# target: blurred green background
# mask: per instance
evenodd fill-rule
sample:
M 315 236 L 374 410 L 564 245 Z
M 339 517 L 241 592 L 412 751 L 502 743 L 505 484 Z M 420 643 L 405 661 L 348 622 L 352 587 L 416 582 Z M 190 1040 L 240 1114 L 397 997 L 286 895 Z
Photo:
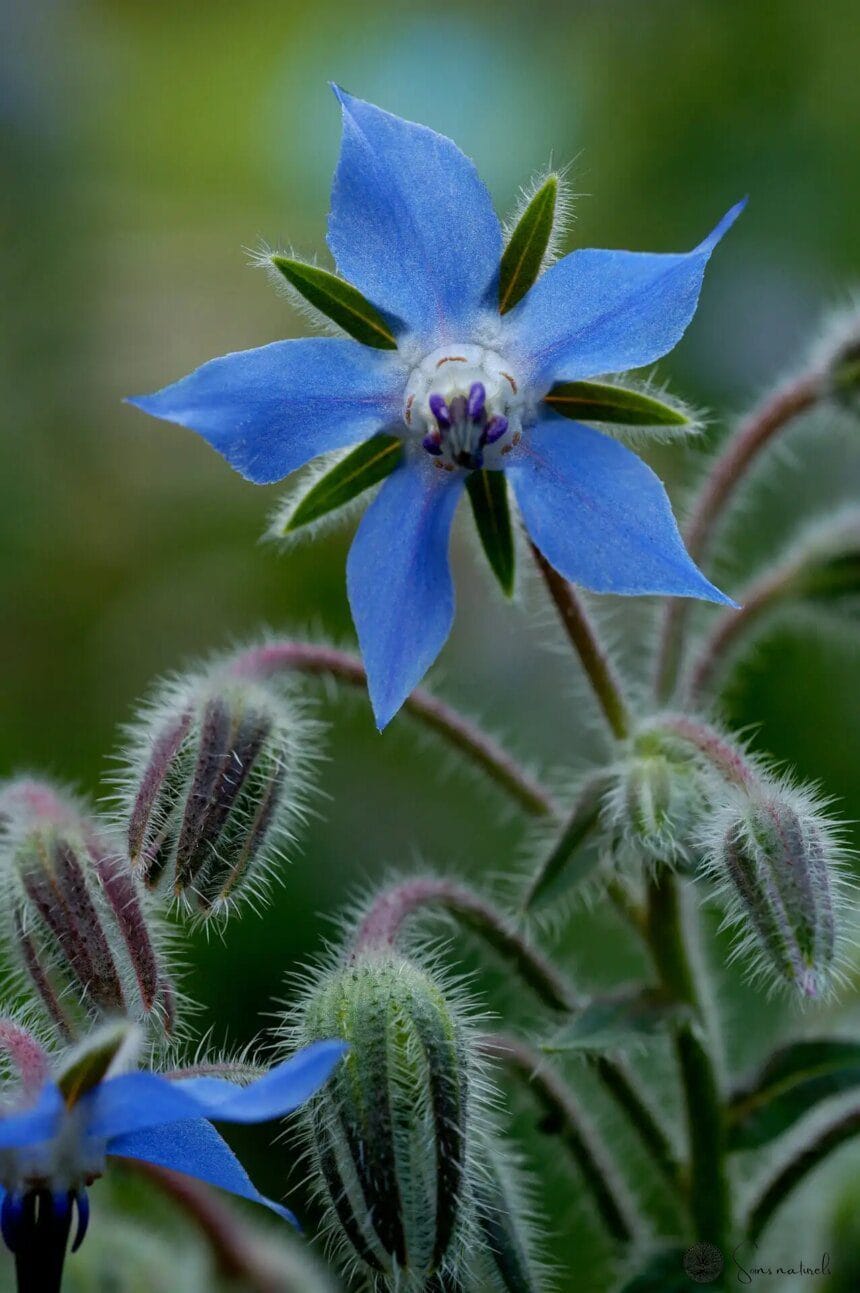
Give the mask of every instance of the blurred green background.
M 594 0 L 434 3 L 147 0 L 3 0 L 0 9 L 0 209 L 3 249 L 0 289 L 0 773 L 37 768 L 98 794 L 123 722 L 153 677 L 267 625 L 351 639 L 343 571 L 347 533 L 285 556 L 257 542 L 280 490 L 248 486 L 193 434 L 152 421 L 121 403 L 123 395 L 159 388 L 214 355 L 304 332 L 304 323 L 247 262 L 259 240 L 320 254 L 340 123 L 327 80 L 451 135 L 474 157 L 502 212 L 538 167 L 568 162 L 577 202 L 569 244 L 679 250 L 692 246 L 739 195 L 751 194 L 749 209 L 713 261 L 695 326 L 659 370 L 679 393 L 713 411 L 708 448 L 735 415 L 801 355 L 826 308 L 846 302 L 860 263 L 860 31 L 855 0 Z M 259 921 L 248 915 L 219 938 L 194 940 L 187 983 L 218 1043 L 246 1042 L 286 990 L 284 973 L 320 948 L 332 915 L 370 877 L 423 860 L 476 876 L 505 874 L 515 862 L 522 827 L 497 800 L 418 741 L 405 721 L 378 738 L 364 703 L 320 698 L 319 713 L 333 723 L 320 781 L 325 794 L 276 901 Z M 522 756 L 547 769 L 581 765 L 596 749 L 591 710 L 562 653 L 545 650 L 548 619 L 533 588 L 513 611 L 499 604 L 463 525 L 454 540 L 459 619 L 435 679 L 447 697 L 491 718 Z M 849 819 L 860 814 L 860 693 L 856 641 L 810 623 L 773 632 L 729 692 L 728 711 L 762 746 L 822 783 Z M 816 420 L 758 472 L 758 509 L 745 509 L 729 530 L 728 578 L 768 555 L 797 520 L 859 494 L 860 457 L 855 434 L 834 415 Z M 622 977 L 632 966 L 612 926 L 597 915 L 577 922 L 560 949 L 587 984 Z M 576 1188 L 554 1189 L 558 1250 L 576 1254 L 577 1287 L 601 1289 L 608 1278 Z M 734 1066 L 757 1059 L 785 1013 L 730 981 Z M 771 1255 L 813 1257 L 819 1234 L 809 1191 L 770 1245 Z M 621 650 L 641 659 L 644 608 L 602 605 Z M 660 452 L 653 460 L 682 498 L 699 462 L 696 451 Z M 284 1172 L 249 1134 L 260 1183 L 277 1193 Z M 846 1154 L 827 1171 L 834 1182 L 846 1175 Z

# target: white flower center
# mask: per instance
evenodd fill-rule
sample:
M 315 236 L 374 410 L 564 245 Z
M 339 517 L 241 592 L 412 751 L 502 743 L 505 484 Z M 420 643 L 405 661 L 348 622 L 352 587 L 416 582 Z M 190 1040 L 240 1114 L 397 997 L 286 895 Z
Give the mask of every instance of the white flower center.
M 405 392 L 403 417 L 408 430 L 421 439 L 423 447 L 441 469 L 497 469 L 521 436 L 524 402 L 521 385 L 511 365 L 497 352 L 472 344 L 455 344 L 434 350 L 411 371 Z

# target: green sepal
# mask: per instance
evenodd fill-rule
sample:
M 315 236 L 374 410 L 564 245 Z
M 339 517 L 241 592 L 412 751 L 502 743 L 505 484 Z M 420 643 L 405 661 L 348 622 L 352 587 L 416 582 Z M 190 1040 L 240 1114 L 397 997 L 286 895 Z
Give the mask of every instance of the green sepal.
M 728 1146 L 733 1150 L 756 1149 L 781 1136 L 822 1101 L 860 1085 L 860 1043 L 841 1039 L 822 1039 L 793 1043 L 779 1049 L 768 1060 L 752 1086 L 736 1094 L 728 1109 Z
M 328 271 L 317 266 L 279 255 L 273 255 L 270 260 L 295 290 L 357 341 L 379 349 L 397 349 L 397 342 L 381 315 L 371 303 L 352 285 Z
M 57 1085 L 68 1107 L 72 1107 L 79 1099 L 103 1080 L 119 1052 L 135 1036 L 135 1028 L 125 1021 L 99 1029 L 76 1048 L 61 1071 L 57 1081 Z
M 541 1050 L 548 1053 L 587 1052 L 604 1052 L 618 1049 L 652 1036 L 670 1024 L 676 1024 L 683 1009 L 676 1002 L 670 1001 L 658 990 L 644 989 L 593 1000 L 566 1024 L 551 1039 L 541 1044 Z
M 598 867 L 600 860 L 598 849 L 584 847 L 591 839 L 599 824 L 603 797 L 611 782 L 611 776 L 605 771 L 599 771 L 588 778 L 582 786 L 571 814 L 557 841 L 532 882 L 524 903 L 524 910 L 533 911 L 555 900 L 590 876 Z
M 589 421 L 638 426 L 690 426 L 690 419 L 682 411 L 644 392 L 608 383 L 585 381 L 557 382 L 545 397 L 545 401 L 554 411 L 577 421 Z
M 361 443 L 324 475 L 313 484 L 277 532 L 283 535 L 291 534 L 344 506 L 356 497 L 389 475 L 402 460 L 403 446 L 400 438 L 378 434 Z
M 501 260 L 499 280 L 499 310 L 503 314 L 514 307 L 535 282 L 540 272 L 553 230 L 558 192 L 558 177 L 553 174 L 548 177 L 533 196 L 513 230 Z
M 514 591 L 515 571 L 515 547 L 505 475 L 503 471 L 484 469 L 470 473 L 467 479 L 467 488 L 477 529 L 488 561 L 505 595 L 510 597 Z

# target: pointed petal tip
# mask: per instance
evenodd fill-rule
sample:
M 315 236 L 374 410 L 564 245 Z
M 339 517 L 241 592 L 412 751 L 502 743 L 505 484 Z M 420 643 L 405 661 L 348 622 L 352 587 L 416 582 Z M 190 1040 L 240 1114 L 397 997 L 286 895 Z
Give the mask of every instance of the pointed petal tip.
M 698 249 L 710 253 L 733 225 L 746 207 L 749 199 L 745 196 L 731 207 L 720 220 L 709 235 L 703 240 Z

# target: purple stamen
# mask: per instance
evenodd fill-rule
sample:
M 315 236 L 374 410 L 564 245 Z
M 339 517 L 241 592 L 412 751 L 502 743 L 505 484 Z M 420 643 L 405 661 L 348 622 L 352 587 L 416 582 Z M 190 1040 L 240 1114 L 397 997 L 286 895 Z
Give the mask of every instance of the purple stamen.
M 474 382 L 470 389 L 468 399 L 468 414 L 471 420 L 476 421 L 480 418 L 484 411 L 486 396 L 486 391 L 484 385 L 479 382 Z
M 491 418 L 481 436 L 481 443 L 485 445 L 491 445 L 498 441 L 508 431 L 508 420 L 503 416 L 497 415 Z
M 432 455 L 437 456 L 441 455 L 442 449 L 441 436 L 439 432 L 430 432 L 422 439 L 422 445 L 425 450 Z
M 451 400 L 449 408 L 452 424 L 457 425 L 464 423 L 466 421 L 468 412 L 468 404 L 467 399 L 463 396 L 456 396 Z
M 441 429 L 448 429 L 451 425 L 451 415 L 444 397 L 439 394 L 435 393 L 430 395 L 429 400 L 429 406 L 438 425 Z

